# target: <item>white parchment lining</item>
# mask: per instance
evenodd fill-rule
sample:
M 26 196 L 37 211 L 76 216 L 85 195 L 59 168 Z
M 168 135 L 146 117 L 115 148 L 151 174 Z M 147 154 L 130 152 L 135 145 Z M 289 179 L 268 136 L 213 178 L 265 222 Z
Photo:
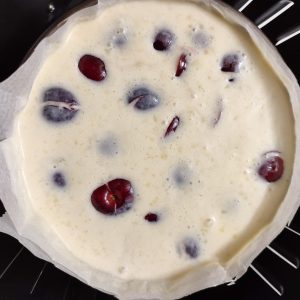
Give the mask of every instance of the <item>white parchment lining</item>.
M 27 61 L 8 79 L 0 85 L 0 196 L 8 212 L 0 220 L 0 230 L 16 238 L 35 255 L 54 264 L 59 268 L 86 283 L 100 290 L 105 291 L 122 299 L 170 299 L 179 298 L 196 291 L 229 281 L 234 277 L 239 278 L 247 269 L 253 260 L 282 230 L 288 221 L 292 219 L 300 203 L 300 155 L 299 151 L 300 107 L 300 93 L 297 81 L 292 73 L 285 64 L 275 48 L 250 21 L 224 4 L 213 0 L 190 0 L 216 12 L 232 23 L 238 24 L 243 27 L 260 50 L 265 58 L 288 90 L 294 115 L 295 127 L 295 141 L 296 147 L 293 173 L 288 191 L 271 223 L 266 227 L 250 242 L 246 245 L 229 261 L 221 263 L 214 262 L 192 268 L 168 278 L 160 278 L 152 281 L 134 280 L 124 280 L 98 270 L 84 263 L 67 250 L 63 243 L 34 211 L 29 202 L 24 200 L 29 196 L 22 183 L 22 170 L 19 169 L 20 161 L 19 149 L 13 149 L 10 144 L 9 137 L 14 127 L 14 121 L 18 113 L 26 105 L 33 82 L 44 60 L 51 51 L 62 41 L 74 23 L 99 15 L 104 8 L 118 2 L 131 0 L 102 0 L 96 5 L 80 11 L 68 18 L 66 24 L 51 35 L 41 41 Z

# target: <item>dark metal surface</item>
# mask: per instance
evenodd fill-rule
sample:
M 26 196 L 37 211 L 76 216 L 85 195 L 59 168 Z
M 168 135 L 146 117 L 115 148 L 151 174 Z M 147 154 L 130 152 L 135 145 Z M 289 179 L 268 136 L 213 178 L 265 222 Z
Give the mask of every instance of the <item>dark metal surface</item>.
M 50 264 L 36 258 L 12 238 L 0 233 L 0 300 L 84 300 L 113 299 L 112 297 L 101 293 L 87 286 L 75 279 L 60 271 Z M 65 13 L 85 1 L 82 0 L 58 0 L 49 2 L 44 0 L 0 0 L 0 82 L 8 77 L 19 65 L 28 51 L 38 38 L 48 27 Z M 251 269 L 233 286 L 222 286 L 202 291 L 186 298 L 190 299 L 214 300 L 218 299 L 267 300 L 300 300 L 300 270 L 293 267 L 269 249 L 265 249 L 252 265 L 259 271 L 279 290 L 284 289 L 282 298 L 273 290 Z M 295 5 L 262 29 L 275 45 L 279 35 L 300 24 L 300 2 L 296 0 Z M 298 264 L 297 258 L 300 254 L 300 236 L 286 228 L 270 246 L 286 257 L 294 266 Z M 278 46 L 279 51 L 298 79 L 300 79 L 300 61 L 297 57 L 300 53 L 300 35 Z M 279 0 L 255 0 L 242 12 L 248 17 L 254 21 Z M 299 211 L 290 227 L 300 233 L 300 214 Z M 239 7 L 248 1 L 240 1 L 228 0 L 227 3 Z M 0 201 L 0 216 L 4 210 Z

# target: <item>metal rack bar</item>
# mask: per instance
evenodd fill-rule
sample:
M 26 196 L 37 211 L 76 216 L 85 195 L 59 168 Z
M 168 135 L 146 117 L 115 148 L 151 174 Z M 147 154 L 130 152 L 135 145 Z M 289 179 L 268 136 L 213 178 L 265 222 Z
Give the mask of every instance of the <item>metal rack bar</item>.
M 280 296 L 282 296 L 284 292 L 284 290 L 282 286 L 279 287 L 279 289 L 274 286 L 265 276 L 252 265 L 250 265 L 250 267 L 264 282 L 270 287 Z
M 297 231 L 287 226 L 285 226 L 285 228 L 297 235 L 300 236 L 300 233 Z
M 244 1 L 239 1 L 234 7 L 240 12 L 241 12 L 253 2 L 253 0 L 242 0 Z
M 263 28 L 265 26 L 278 17 L 294 5 L 294 2 L 289 0 L 281 0 L 275 4 L 271 7 L 269 9 L 256 19 L 254 23 L 258 26 L 259 29 Z
M 299 263 L 297 264 L 295 264 L 289 260 L 284 256 L 281 254 L 276 250 L 270 246 L 267 246 L 268 249 L 280 258 L 285 262 L 289 264 L 291 266 L 296 269 L 298 269 L 299 265 Z
M 31 289 L 30 291 L 30 295 L 33 294 L 34 291 L 38 283 L 38 282 L 40 279 L 44 271 L 48 264 L 48 262 L 45 262 L 42 269 L 41 270 Z
M 21 247 L 21 248 L 14 257 L 3 271 L 0 276 L 0 281 L 6 273 L 15 261 L 20 255 L 24 249 L 24 247 Z
M 300 27 L 299 25 L 294 28 L 284 33 L 280 36 L 277 39 L 277 41 L 275 45 L 278 46 L 284 43 L 294 37 L 295 37 L 300 34 Z

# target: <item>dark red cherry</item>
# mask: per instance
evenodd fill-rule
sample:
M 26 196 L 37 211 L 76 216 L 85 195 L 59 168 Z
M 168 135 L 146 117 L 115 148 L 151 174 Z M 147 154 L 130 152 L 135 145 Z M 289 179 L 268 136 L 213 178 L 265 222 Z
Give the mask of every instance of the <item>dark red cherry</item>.
M 179 126 L 180 122 L 180 118 L 177 116 L 175 116 L 169 125 L 166 131 L 164 136 L 166 137 L 167 136 L 172 133 L 176 131 L 178 126 Z
M 174 36 L 170 31 L 166 30 L 161 30 L 156 36 L 154 41 L 153 46 L 156 50 L 160 51 L 164 51 L 170 49 L 174 39 Z
M 81 73 L 88 78 L 94 81 L 101 81 L 105 79 L 107 74 L 105 66 L 105 64 L 101 59 L 97 57 L 92 55 L 86 54 L 80 58 L 78 65 L 78 67 Z
M 282 177 L 284 170 L 284 163 L 283 159 L 279 156 L 272 156 L 274 157 L 269 157 L 265 159 L 261 165 L 258 170 L 258 174 L 267 181 L 270 182 L 274 182 L 278 180 Z
M 185 71 L 187 67 L 187 63 L 186 54 L 182 54 L 179 59 L 176 72 L 175 76 L 178 77 L 180 77 L 184 71 Z
M 241 60 L 241 56 L 237 54 L 229 54 L 225 56 L 224 56 L 221 63 L 221 71 L 226 72 L 232 72 L 236 73 L 239 72 L 240 68 Z
M 149 214 L 145 215 L 144 219 L 148 221 L 149 222 L 157 222 L 159 219 L 158 215 L 154 213 L 147 213 Z
M 115 215 L 128 211 L 132 206 L 134 199 L 134 193 L 133 188 L 130 181 L 123 179 L 115 179 L 103 185 L 94 190 L 91 196 L 91 201 L 95 209 L 104 214 Z

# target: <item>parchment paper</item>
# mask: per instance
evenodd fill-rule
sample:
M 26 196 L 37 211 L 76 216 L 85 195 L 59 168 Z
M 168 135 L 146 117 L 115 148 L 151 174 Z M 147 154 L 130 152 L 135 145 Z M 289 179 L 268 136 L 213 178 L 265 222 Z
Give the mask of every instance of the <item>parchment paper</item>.
M 253 260 L 280 232 L 288 221 L 292 219 L 300 203 L 300 157 L 299 148 L 300 94 L 298 85 L 295 78 L 273 46 L 250 21 L 224 4 L 211 0 L 192 0 L 202 6 L 215 11 L 230 22 L 238 24 L 244 28 L 287 88 L 290 97 L 295 119 L 296 147 L 294 169 L 289 189 L 271 224 L 263 229 L 251 242 L 246 245 L 230 261 L 209 263 L 201 267 L 197 266 L 181 274 L 172 277 L 149 281 L 136 280 L 126 281 L 96 269 L 84 263 L 78 258 L 73 256 L 60 239 L 49 229 L 41 218 L 35 214 L 34 208 L 23 200 L 27 192 L 22 184 L 22 173 L 18 167 L 19 157 L 17 149 L 12 149 L 9 138 L 14 127 L 14 119 L 26 104 L 34 80 L 44 60 L 51 51 L 65 38 L 73 24 L 100 14 L 104 8 L 118 2 L 131 0 L 103 0 L 94 6 L 80 11 L 68 18 L 66 24 L 46 38 L 42 40 L 30 57 L 12 76 L 0 85 L 0 195 L 7 212 L 0 220 L 0 230 L 16 238 L 35 255 L 52 263 L 60 269 L 97 289 L 108 292 L 122 299 L 170 299 L 179 298 L 196 291 L 230 281 L 234 277 L 239 278 L 247 269 Z

